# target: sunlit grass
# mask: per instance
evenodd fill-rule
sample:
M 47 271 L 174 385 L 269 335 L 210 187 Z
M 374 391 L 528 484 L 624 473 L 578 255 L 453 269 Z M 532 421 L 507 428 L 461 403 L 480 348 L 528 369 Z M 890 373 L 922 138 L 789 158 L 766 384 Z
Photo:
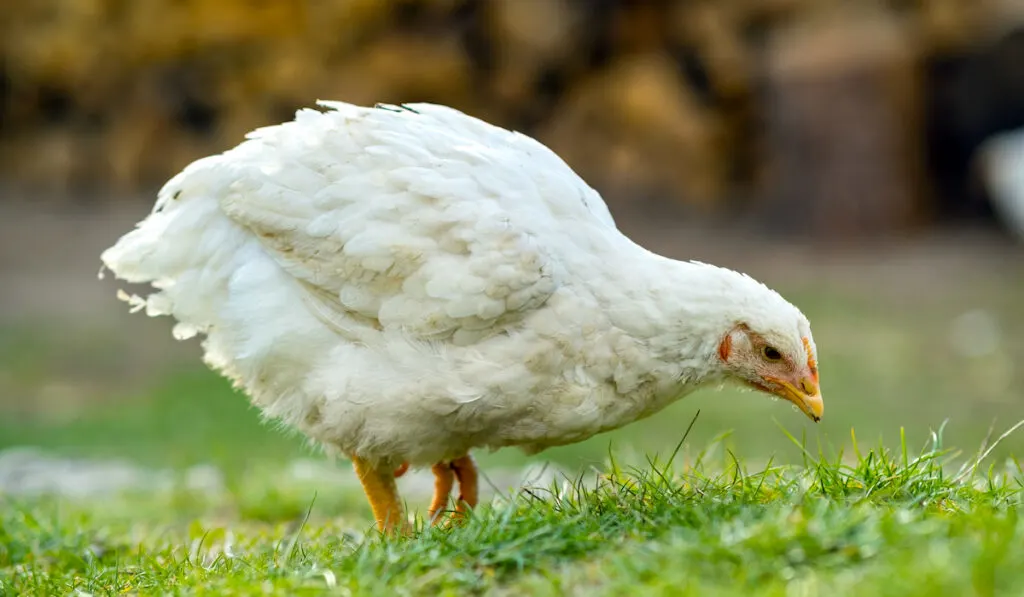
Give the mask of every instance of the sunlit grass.
M 141 493 L 122 503 L 8 502 L 0 514 L 0 578 L 3 593 L 22 595 L 195 592 L 211 594 L 316 594 L 327 590 L 366 594 L 682 594 L 786 595 L 796 588 L 804 594 L 839 595 L 1017 595 L 1024 590 L 1024 521 L 1019 517 L 1024 493 L 1024 469 L 1012 462 L 988 463 L 980 457 L 955 460 L 937 432 L 923 451 L 854 448 L 854 453 L 826 459 L 800 444 L 805 463 L 750 468 L 716 444 L 687 458 L 681 450 L 633 467 L 609 460 L 599 474 L 565 478 L 549 486 L 502 498 L 476 511 L 465 524 L 449 529 L 423 528 L 412 538 L 385 539 L 349 518 L 323 518 L 308 507 L 283 519 L 255 520 L 235 505 L 276 498 L 259 486 L 237 487 L 217 505 L 218 516 L 201 513 L 204 498 L 195 497 L 193 516 L 186 509 L 151 508 L 167 495 Z M 324 497 L 310 494 L 307 507 Z

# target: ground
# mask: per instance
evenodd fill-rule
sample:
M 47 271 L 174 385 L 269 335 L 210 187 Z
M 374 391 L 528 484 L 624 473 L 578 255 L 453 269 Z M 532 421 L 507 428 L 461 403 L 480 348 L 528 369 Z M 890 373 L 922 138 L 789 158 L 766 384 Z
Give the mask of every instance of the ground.
M 811 246 L 806 242 L 620 217 L 621 227 L 651 249 L 746 270 L 779 290 L 808 313 L 819 348 L 826 413 L 823 423 L 814 425 L 786 404 L 729 388 L 697 394 L 642 423 L 530 459 L 512 450 L 479 455 L 494 502 L 462 527 L 389 544 L 372 536 L 369 513 L 347 463 L 327 461 L 299 438 L 264 423 L 222 380 L 200 368 L 196 344 L 171 341 L 167 322 L 129 315 L 113 297 L 116 283 L 97 280 L 98 254 L 148 208 L 138 203 L 116 209 L 55 212 L 38 206 L 6 206 L 0 214 L 0 500 L 0 594 L 141 593 L 185 592 L 315 594 L 331 588 L 366 595 L 386 587 L 399 593 L 621 594 L 639 586 L 648 594 L 842 595 L 847 594 L 1020 594 L 1023 584 L 1020 509 L 1022 433 L 1014 433 L 994 447 L 973 476 L 956 474 L 994 429 L 993 439 L 1022 418 L 1024 273 L 1019 267 L 1021 249 L 986 232 L 946 232 L 852 246 Z M 412 510 L 422 513 L 430 485 L 429 474 L 420 472 L 401 481 Z M 930 451 L 939 428 L 944 451 L 941 459 Z M 666 462 L 693 423 L 671 466 Z

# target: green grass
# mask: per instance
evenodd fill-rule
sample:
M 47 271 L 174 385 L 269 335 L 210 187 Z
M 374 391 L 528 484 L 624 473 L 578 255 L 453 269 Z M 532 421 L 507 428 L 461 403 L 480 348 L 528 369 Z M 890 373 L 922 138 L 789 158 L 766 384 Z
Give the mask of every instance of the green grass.
M 1020 595 L 1024 589 L 1024 520 L 1020 519 L 1024 479 L 1020 465 L 985 466 L 979 455 L 957 468 L 936 433 L 927 449 L 916 455 L 905 449 L 894 454 L 880 448 L 830 460 L 806 452 L 803 464 L 748 470 L 726 451 L 703 452 L 688 460 L 680 454 L 632 468 L 610 461 L 601 474 L 510 497 L 478 510 L 465 524 L 449 530 L 428 529 L 411 538 L 385 540 L 348 519 L 313 514 L 313 508 L 281 520 L 253 520 L 238 505 L 256 498 L 236 490 L 214 504 L 173 491 L 145 493 L 103 503 L 7 502 L 0 515 L 0 592 L 11 595 L 196 593 L 201 594 L 465 594 L 866 595 Z

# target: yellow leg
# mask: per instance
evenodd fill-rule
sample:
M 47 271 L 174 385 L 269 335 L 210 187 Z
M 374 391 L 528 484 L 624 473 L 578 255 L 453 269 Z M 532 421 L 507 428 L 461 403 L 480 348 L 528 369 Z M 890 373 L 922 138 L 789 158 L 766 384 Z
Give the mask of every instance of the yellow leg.
M 461 514 L 476 506 L 478 502 L 478 470 L 472 458 L 468 455 L 452 461 L 451 468 L 458 480 L 460 493 L 458 502 L 456 506 L 456 512 Z
M 435 492 L 430 506 L 428 512 L 428 516 L 432 525 L 437 524 L 441 517 L 437 515 L 447 507 L 449 498 L 454 484 L 455 475 L 450 465 L 444 462 L 435 464 L 431 469 L 435 476 Z
M 354 469 L 360 480 L 372 509 L 379 529 L 384 533 L 393 534 L 397 532 L 408 533 L 410 529 L 398 494 L 395 479 L 394 469 L 378 470 L 359 458 L 353 458 Z

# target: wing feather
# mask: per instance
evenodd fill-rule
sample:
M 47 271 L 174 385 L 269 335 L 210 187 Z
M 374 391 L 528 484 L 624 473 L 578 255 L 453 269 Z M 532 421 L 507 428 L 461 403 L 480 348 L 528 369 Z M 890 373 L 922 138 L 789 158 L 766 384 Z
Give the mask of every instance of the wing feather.
M 219 200 L 225 214 L 252 232 L 277 263 L 305 286 L 313 311 L 337 330 L 351 334 L 353 327 L 395 330 L 423 339 L 469 344 L 513 326 L 532 310 L 542 306 L 562 283 L 557 238 L 573 220 L 615 226 L 602 200 L 556 156 L 534 140 L 494 127 L 448 108 L 421 104 L 384 110 L 329 103 L 330 112 L 302 111 L 294 122 L 258 130 L 216 166 L 229 169 L 232 182 Z

